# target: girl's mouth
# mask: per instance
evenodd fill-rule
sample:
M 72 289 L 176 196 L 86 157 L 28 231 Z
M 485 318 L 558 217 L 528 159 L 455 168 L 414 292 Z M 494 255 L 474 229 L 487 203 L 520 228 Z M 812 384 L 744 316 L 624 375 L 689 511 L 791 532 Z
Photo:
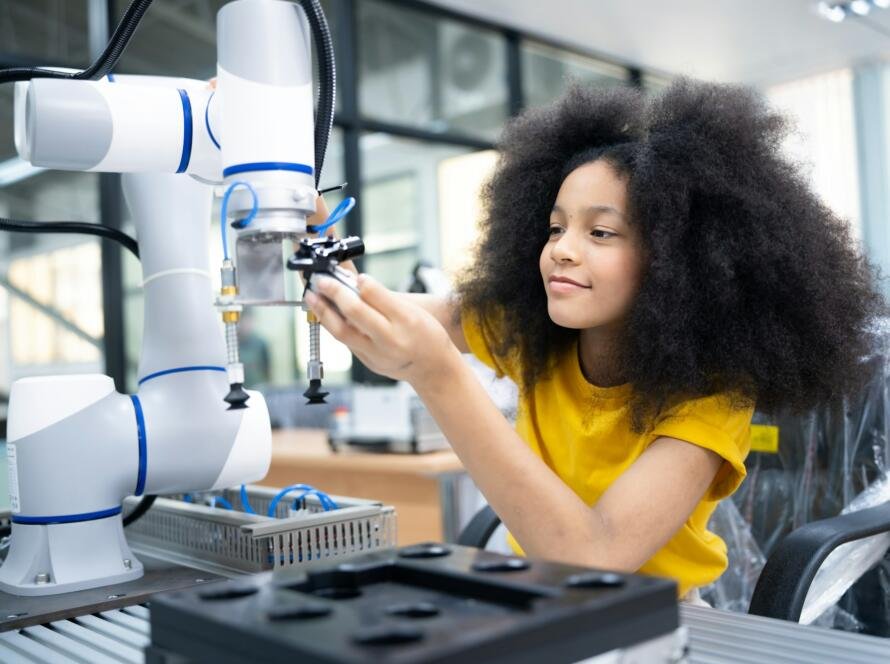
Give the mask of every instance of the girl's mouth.
M 565 277 L 555 276 L 551 276 L 548 280 L 549 288 L 550 292 L 560 294 L 569 294 L 577 292 L 581 290 L 590 289 L 590 286 L 585 286 L 575 281 Z

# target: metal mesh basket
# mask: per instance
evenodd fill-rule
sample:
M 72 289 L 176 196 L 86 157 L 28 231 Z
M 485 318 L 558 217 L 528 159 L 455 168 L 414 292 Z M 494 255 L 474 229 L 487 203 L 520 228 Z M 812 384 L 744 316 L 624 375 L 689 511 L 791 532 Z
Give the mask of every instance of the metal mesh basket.
M 257 513 L 252 515 L 238 509 L 241 505 L 238 491 L 231 489 L 213 494 L 224 498 L 233 506 L 232 510 L 186 502 L 183 496 L 159 498 L 148 512 L 126 529 L 128 541 L 136 548 L 167 557 L 187 558 L 238 572 L 253 572 L 302 566 L 396 546 L 396 518 L 393 508 L 373 501 L 331 495 L 338 508 L 326 512 L 316 496 L 302 498 L 300 509 L 294 510 L 290 501 L 282 500 L 277 506 L 275 519 L 264 515 L 278 490 L 264 487 L 248 487 L 249 502 Z M 138 499 L 128 497 L 124 506 L 134 506 Z

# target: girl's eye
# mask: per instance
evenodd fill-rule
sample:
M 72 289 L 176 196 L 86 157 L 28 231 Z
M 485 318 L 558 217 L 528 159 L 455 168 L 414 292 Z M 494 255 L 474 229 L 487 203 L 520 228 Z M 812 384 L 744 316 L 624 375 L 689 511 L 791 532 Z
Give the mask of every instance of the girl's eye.
M 562 228 L 563 227 L 554 225 L 549 227 L 548 235 L 553 236 L 558 234 L 562 232 Z
M 595 229 L 590 234 L 599 239 L 609 239 L 617 234 L 611 232 L 599 229 Z

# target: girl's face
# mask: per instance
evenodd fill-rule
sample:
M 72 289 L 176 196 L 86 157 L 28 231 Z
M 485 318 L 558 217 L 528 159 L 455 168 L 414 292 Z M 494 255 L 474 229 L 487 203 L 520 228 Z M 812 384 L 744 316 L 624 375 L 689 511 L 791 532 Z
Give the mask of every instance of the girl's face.
M 642 270 L 642 250 L 638 235 L 627 219 L 627 182 L 605 161 L 599 160 L 581 166 L 570 173 L 562 183 L 549 219 L 549 238 L 540 255 L 540 268 L 548 300 L 548 313 L 555 324 L 572 329 L 596 328 L 622 322 L 629 310 L 638 289 Z

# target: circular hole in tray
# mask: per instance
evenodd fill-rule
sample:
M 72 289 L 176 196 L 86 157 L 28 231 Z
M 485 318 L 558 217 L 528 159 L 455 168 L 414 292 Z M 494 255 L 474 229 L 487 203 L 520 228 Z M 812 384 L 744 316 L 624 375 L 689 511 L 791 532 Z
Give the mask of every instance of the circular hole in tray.
M 201 599 L 209 601 L 216 601 L 237 599 L 249 596 L 257 593 L 257 588 L 250 586 L 225 586 L 220 588 L 203 591 L 198 595 Z
M 503 572 L 520 571 L 529 569 L 531 565 L 528 561 L 520 558 L 493 559 L 479 560 L 473 564 L 472 569 L 479 572 Z
M 358 588 L 342 586 L 334 586 L 332 587 L 323 587 L 314 589 L 309 591 L 314 595 L 328 599 L 337 600 L 344 600 L 356 598 L 362 595 L 362 591 Z
M 411 559 L 421 559 L 442 557 L 447 556 L 451 553 L 451 549 L 440 544 L 430 543 L 424 543 L 405 547 L 398 552 L 399 557 Z
M 614 588 L 623 586 L 626 580 L 621 575 L 609 572 L 589 572 L 570 576 L 565 582 L 566 586 L 572 588 L 588 588 L 592 589 L 603 588 Z
M 302 604 L 277 607 L 268 611 L 267 614 L 268 619 L 273 621 L 306 620 L 319 618 L 327 616 L 331 614 L 333 610 L 331 607 L 323 604 L 313 604 L 306 603 Z
M 357 643 L 363 645 L 394 645 L 405 644 L 417 641 L 423 639 L 423 632 L 416 628 L 410 626 L 394 625 L 383 625 L 360 630 L 353 635 L 353 640 Z
M 428 602 L 418 602 L 414 603 L 408 603 L 395 605 L 386 609 L 386 613 L 395 616 L 416 619 L 429 618 L 437 616 L 441 611 L 438 607 Z

